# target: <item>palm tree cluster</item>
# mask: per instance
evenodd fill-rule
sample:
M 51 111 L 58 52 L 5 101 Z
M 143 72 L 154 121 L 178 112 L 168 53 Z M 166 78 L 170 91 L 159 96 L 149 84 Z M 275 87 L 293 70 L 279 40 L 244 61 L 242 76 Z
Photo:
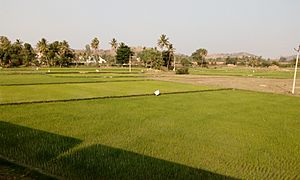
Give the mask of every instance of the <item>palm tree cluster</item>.
M 55 66 L 59 65 L 60 67 L 64 66 L 68 66 L 69 62 L 70 64 L 75 56 L 75 52 L 71 49 L 67 41 L 63 40 L 62 42 L 56 41 L 52 43 L 48 44 L 47 40 L 43 37 L 36 45 L 38 53 L 38 61 L 43 65 L 51 66 Z
M 0 66 L 5 67 L 10 67 L 24 65 L 28 66 L 34 63 L 35 55 L 36 55 L 33 49 L 30 44 L 21 42 L 18 38 L 13 44 L 7 37 L 3 36 L 0 36 Z
M 67 41 L 55 41 L 50 43 L 43 37 L 36 45 L 35 51 L 30 44 L 21 42 L 20 40 L 16 40 L 13 44 L 7 37 L 0 36 L 0 66 L 5 67 L 10 67 L 24 65 L 28 66 L 31 65 L 58 66 L 68 66 L 68 65 L 84 61 L 93 58 L 97 63 L 100 58 L 100 54 L 107 59 L 109 59 L 110 64 L 116 64 L 122 62 L 126 64 L 128 55 L 132 56 L 133 54 L 130 47 L 123 43 L 119 44 L 115 37 L 109 43 L 112 49 L 108 52 L 100 52 L 100 40 L 96 37 L 92 39 L 91 43 L 86 45 L 84 51 L 80 51 L 76 53 L 70 47 Z M 166 34 L 161 34 L 157 42 L 157 48 L 145 48 L 136 54 L 138 61 L 144 63 L 145 67 L 149 67 L 159 69 L 163 66 L 170 70 L 173 63 L 175 71 L 175 49 Z M 192 54 L 192 58 L 197 61 L 199 65 L 203 66 L 205 63 L 205 57 L 207 54 L 207 50 L 203 49 L 199 49 Z M 180 62 L 180 56 L 178 56 L 178 62 Z M 119 59 L 122 57 L 127 57 L 124 59 Z
M 201 66 L 202 67 L 206 66 L 207 64 L 205 60 L 206 55 L 207 57 L 208 51 L 206 50 L 207 49 L 201 48 L 197 50 L 193 53 L 192 54 L 192 59 L 197 62 L 197 64 Z
M 161 55 L 163 62 L 164 60 L 164 64 L 168 70 L 170 66 L 173 59 L 174 59 L 174 55 L 175 49 L 171 43 L 169 42 L 169 38 L 164 34 L 162 34 L 158 40 L 157 46 L 158 44 L 158 46 L 161 50 Z M 174 64 L 175 66 L 175 61 Z M 166 47 L 166 51 L 165 49 Z

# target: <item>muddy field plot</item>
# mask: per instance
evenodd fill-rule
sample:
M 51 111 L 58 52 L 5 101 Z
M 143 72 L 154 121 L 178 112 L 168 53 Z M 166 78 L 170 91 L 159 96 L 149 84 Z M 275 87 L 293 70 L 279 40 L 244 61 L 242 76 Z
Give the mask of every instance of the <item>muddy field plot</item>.
M 168 75 L 158 76 L 154 76 L 153 79 L 167 81 L 187 83 L 196 85 L 211 86 L 227 88 L 231 88 L 247 90 L 255 91 L 266 92 L 276 93 L 290 95 L 291 93 L 293 79 L 286 79 L 264 78 L 253 78 L 247 77 L 225 76 L 213 76 L 191 75 Z M 300 95 L 300 78 L 296 82 L 295 95 Z

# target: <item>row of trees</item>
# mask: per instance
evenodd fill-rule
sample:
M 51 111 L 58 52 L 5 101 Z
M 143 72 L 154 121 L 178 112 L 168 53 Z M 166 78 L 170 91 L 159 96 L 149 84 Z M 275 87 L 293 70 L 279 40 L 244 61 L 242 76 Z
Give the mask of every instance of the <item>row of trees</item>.
M 62 67 L 63 66 L 68 66 L 71 62 L 72 64 L 73 59 L 75 56 L 74 50 L 71 49 L 67 41 L 65 41 L 65 40 L 61 42 L 59 41 L 55 41 L 51 43 L 48 43 L 46 39 L 42 38 L 36 45 L 38 54 L 38 58 L 39 64 L 40 64 L 48 66 L 58 66 Z
M 0 66 L 9 67 L 23 65 L 30 65 L 34 62 L 36 54 L 32 47 L 29 43 L 25 43 L 21 42 L 18 38 L 15 42 L 12 43 L 7 37 L 1 36 L 0 37 Z
M 23 43 L 18 38 L 15 42 L 11 42 L 6 36 L 0 36 L 0 66 L 5 67 L 11 67 L 23 65 L 26 66 L 38 65 L 51 66 L 68 66 L 75 63 L 91 60 L 95 62 L 99 62 L 100 56 L 109 62 L 109 64 L 129 64 L 130 59 L 137 60 L 146 67 L 157 69 L 161 69 L 164 65 L 168 69 L 175 69 L 175 64 L 180 64 L 185 67 L 196 64 L 201 67 L 207 67 L 209 63 L 213 65 L 222 60 L 225 64 L 244 65 L 254 67 L 262 66 L 263 67 L 267 67 L 273 65 L 279 65 L 278 61 L 271 61 L 264 59 L 261 57 L 250 57 L 246 56 L 241 58 L 237 57 L 231 57 L 215 59 L 206 59 L 208 52 L 206 49 L 202 48 L 198 49 L 189 56 L 175 54 L 175 49 L 169 39 L 165 34 L 162 34 L 157 41 L 157 47 L 147 48 L 145 47 L 140 51 L 135 54 L 129 46 L 122 42 L 118 43 L 114 37 L 109 43 L 112 49 L 107 53 L 100 52 L 100 41 L 97 37 L 93 38 L 90 44 L 86 45 L 84 51 L 78 51 L 76 52 L 72 49 L 67 41 L 55 41 L 50 43 L 43 37 L 36 45 L 35 49 L 28 43 Z
M 18 40 L 12 44 L 7 37 L 1 36 L 0 39 L 0 65 L 4 67 L 10 67 L 23 65 L 28 66 L 34 65 L 55 66 L 67 66 L 72 63 L 80 62 L 90 60 L 99 61 L 101 53 L 100 52 L 100 40 L 96 37 L 92 39 L 91 43 L 85 46 L 85 50 L 77 53 L 71 49 L 69 43 L 66 41 L 55 41 L 50 43 L 43 37 L 36 45 L 36 50 L 28 43 L 24 43 Z M 132 51 L 130 47 L 124 43 L 118 43 L 114 37 L 110 42 L 112 55 L 101 54 L 107 59 L 110 59 L 112 64 L 128 64 L 131 57 L 134 56 L 142 62 L 147 67 L 159 69 L 164 66 L 168 69 L 175 68 L 175 49 L 169 39 L 165 34 L 162 34 L 157 42 L 157 47 L 149 48 L 145 48 L 136 54 Z M 196 61 L 199 65 L 204 66 L 206 62 L 205 57 L 208 51 L 204 49 L 200 49 L 192 54 L 192 60 Z M 186 66 L 190 64 L 189 59 L 185 57 L 183 65 Z M 178 63 L 182 60 L 179 57 Z
M 0 36 L 0 65 L 3 67 L 11 67 L 23 65 L 28 66 L 36 65 L 57 66 L 68 66 L 68 64 L 72 62 L 75 56 L 74 51 L 70 47 L 67 41 L 61 41 L 63 42 L 55 41 L 49 44 L 44 38 L 39 41 L 36 46 L 36 50 L 34 50 L 32 46 L 28 43 L 23 43 L 18 39 L 12 43 L 6 36 Z

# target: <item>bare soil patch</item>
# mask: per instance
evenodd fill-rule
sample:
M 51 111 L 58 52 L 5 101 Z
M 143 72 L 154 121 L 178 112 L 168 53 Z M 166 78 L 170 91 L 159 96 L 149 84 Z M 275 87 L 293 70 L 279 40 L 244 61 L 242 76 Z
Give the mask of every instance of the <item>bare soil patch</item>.
M 225 88 L 231 88 L 247 90 L 263 92 L 268 92 L 282 94 L 291 95 L 292 86 L 293 80 L 291 79 L 280 79 L 256 78 L 242 77 L 228 76 L 213 76 L 191 75 L 182 75 L 166 74 L 161 75 L 157 75 L 150 78 L 157 80 L 177 82 L 194 84 L 197 85 L 201 85 L 218 87 Z M 300 79 L 298 79 L 296 83 L 295 95 L 300 96 Z

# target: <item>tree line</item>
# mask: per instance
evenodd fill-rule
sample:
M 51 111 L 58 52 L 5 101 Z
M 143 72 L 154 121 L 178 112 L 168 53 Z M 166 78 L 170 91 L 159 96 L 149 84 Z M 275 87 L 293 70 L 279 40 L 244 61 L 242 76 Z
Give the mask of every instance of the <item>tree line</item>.
M 11 42 L 8 38 L 4 36 L 0 36 L 0 66 L 5 67 L 29 66 L 38 66 L 42 65 L 49 66 L 68 66 L 68 64 L 72 62 L 75 56 L 74 50 L 71 49 L 67 41 L 55 41 L 49 44 L 46 39 L 42 38 L 37 44 L 35 49 L 28 43 L 24 43 L 18 39 L 14 42 Z
M 128 45 L 122 42 L 120 43 L 114 38 L 109 42 L 111 49 L 113 55 L 101 54 L 100 51 L 100 40 L 96 37 L 92 39 L 91 43 L 86 45 L 84 51 L 76 52 L 72 49 L 67 41 L 59 41 L 49 42 L 44 38 L 37 42 L 34 49 L 30 43 L 24 43 L 18 39 L 14 42 L 11 42 L 6 36 L 0 36 L 0 67 L 7 67 L 30 66 L 48 66 L 46 67 L 56 66 L 65 67 L 75 63 L 84 62 L 89 60 L 98 63 L 101 55 L 110 60 L 112 64 L 128 64 L 131 58 L 134 56 L 146 64 L 150 64 L 150 67 L 159 69 L 162 65 L 163 66 L 170 70 L 174 57 L 174 53 L 175 49 L 166 35 L 162 34 L 159 39 L 157 45 L 161 51 L 156 48 L 144 48 L 142 52 L 135 54 Z
M 196 66 L 204 67 L 208 67 L 208 65 L 215 65 L 219 62 L 224 62 L 224 64 L 243 65 L 253 67 L 267 67 L 273 65 L 280 65 L 279 61 L 272 61 L 258 57 L 231 57 L 212 59 L 208 59 L 206 58 L 208 51 L 203 48 L 198 49 L 189 56 L 183 55 L 175 54 L 175 49 L 169 38 L 164 33 L 158 38 L 156 46 L 148 48 L 144 47 L 141 51 L 133 52 L 132 48 L 122 42 L 120 44 L 114 37 L 109 43 L 111 47 L 110 53 L 104 53 L 100 51 L 101 41 L 96 37 L 91 40 L 91 43 L 86 45 L 84 50 L 78 51 L 73 50 L 67 41 L 59 41 L 49 42 L 44 38 L 37 42 L 34 49 L 30 43 L 24 43 L 18 39 L 14 42 L 11 42 L 6 36 L 0 36 L 0 67 L 7 67 L 30 66 L 45 66 L 49 67 L 54 66 L 66 67 L 72 65 L 89 61 L 94 62 L 97 66 L 100 59 L 103 58 L 108 61 L 109 65 L 114 65 L 118 64 L 122 65 L 131 63 L 131 60 L 140 61 L 139 65 L 150 68 L 157 69 L 164 67 L 168 70 L 175 69 L 176 64 L 182 67 Z

